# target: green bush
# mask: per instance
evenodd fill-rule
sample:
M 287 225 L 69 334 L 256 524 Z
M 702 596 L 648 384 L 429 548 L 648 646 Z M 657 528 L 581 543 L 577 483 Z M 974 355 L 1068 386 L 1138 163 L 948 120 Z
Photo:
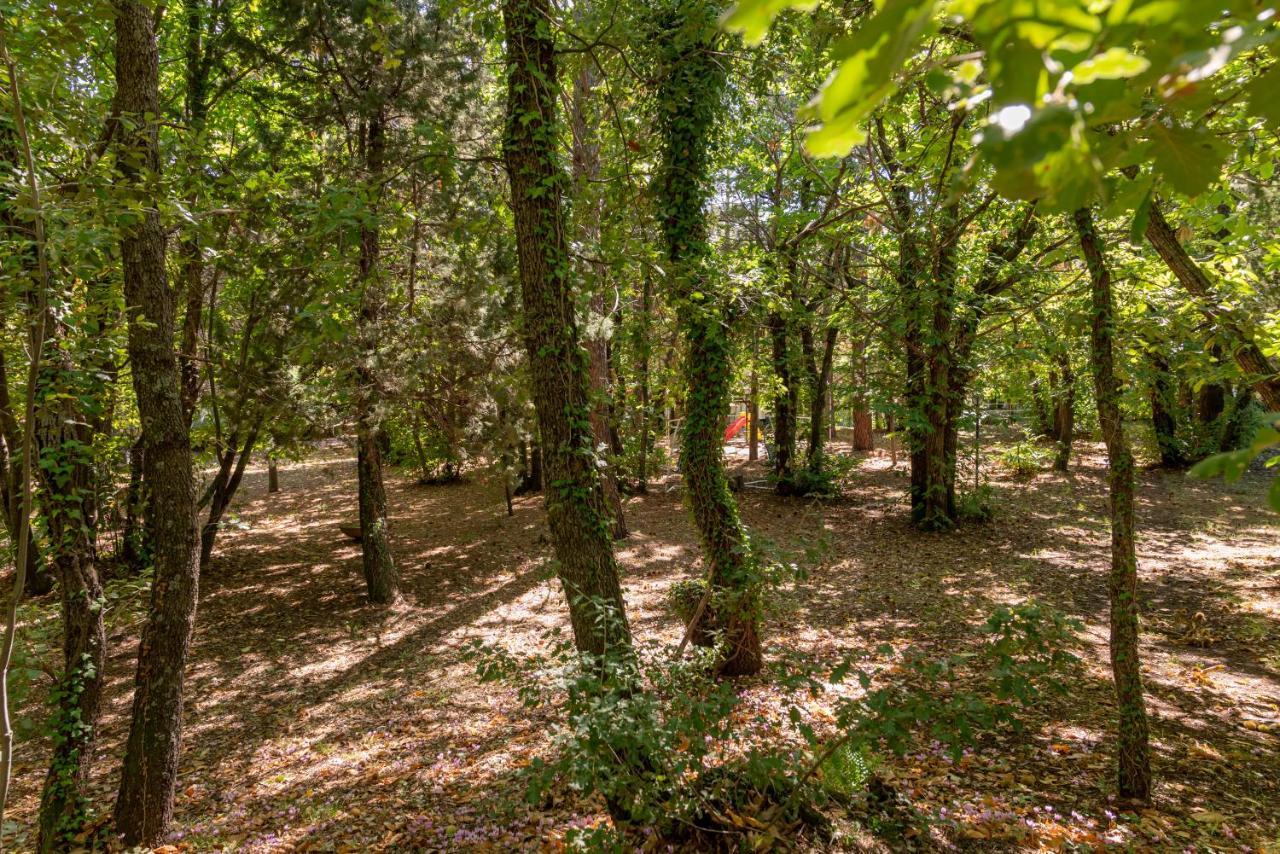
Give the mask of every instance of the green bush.
M 1043 470 L 1052 462 L 1052 452 L 1048 449 L 1029 440 L 1024 440 L 999 451 L 996 455 L 997 461 L 1015 476 L 1021 478 L 1029 478 Z

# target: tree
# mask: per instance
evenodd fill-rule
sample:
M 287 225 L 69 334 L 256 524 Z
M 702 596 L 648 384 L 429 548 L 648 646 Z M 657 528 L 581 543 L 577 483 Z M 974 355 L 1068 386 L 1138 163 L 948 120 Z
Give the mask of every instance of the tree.
M 577 648 L 594 656 L 615 655 L 631 657 L 631 639 L 609 527 L 609 516 L 600 490 L 590 422 L 589 363 L 579 339 L 563 210 L 564 176 L 558 162 L 557 71 L 555 45 L 549 29 L 550 10 L 546 0 L 506 0 L 503 7 L 506 42 L 507 102 L 503 151 L 510 187 L 523 305 L 523 329 L 545 470 L 545 497 L 549 527 Z
M 1124 434 L 1120 400 L 1120 386 L 1114 369 L 1114 305 L 1111 284 L 1111 272 L 1090 210 L 1081 208 L 1074 215 L 1074 223 L 1091 282 L 1091 361 L 1099 419 L 1107 450 L 1111 532 L 1111 566 L 1107 582 L 1110 605 L 1110 654 L 1118 708 L 1118 794 L 1124 798 L 1147 800 L 1151 790 L 1151 774 L 1147 722 L 1139 656 L 1139 635 L 1134 519 L 1134 459 Z
M 142 429 L 145 482 L 150 488 L 148 527 L 155 573 L 147 619 L 139 644 L 132 717 L 115 814 L 116 827 L 129 845 L 154 844 L 171 818 L 180 755 L 185 668 L 198 599 L 199 558 L 191 448 L 181 394 L 181 376 L 174 348 L 177 293 L 169 284 L 166 268 L 166 236 L 152 179 L 160 170 L 157 124 L 160 115 L 159 60 L 155 29 L 155 8 L 144 0 L 114 0 L 116 104 L 120 119 L 116 157 L 121 204 L 135 206 L 121 230 L 120 241 L 128 319 L 128 351 Z
M 725 82 L 725 69 L 717 52 L 716 8 L 705 0 L 674 0 L 659 10 L 657 23 L 661 74 L 657 95 L 663 157 L 655 182 L 668 270 L 668 291 L 686 347 L 683 372 L 687 408 L 681 431 L 680 466 L 707 563 L 716 623 L 723 632 L 724 653 L 717 670 L 730 677 L 757 673 L 763 663 L 759 631 L 758 581 L 754 556 L 725 474 L 722 444 L 724 418 L 729 406 L 731 348 L 726 328 L 728 319 L 708 262 L 710 250 L 704 206 L 710 190 L 710 147 Z

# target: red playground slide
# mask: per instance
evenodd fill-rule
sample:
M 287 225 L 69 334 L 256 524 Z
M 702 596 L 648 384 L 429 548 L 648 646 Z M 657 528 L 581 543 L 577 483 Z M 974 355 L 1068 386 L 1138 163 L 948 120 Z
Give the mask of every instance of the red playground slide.
M 724 442 L 730 441 L 745 427 L 748 422 L 749 415 L 743 412 L 726 430 L 724 436 Z

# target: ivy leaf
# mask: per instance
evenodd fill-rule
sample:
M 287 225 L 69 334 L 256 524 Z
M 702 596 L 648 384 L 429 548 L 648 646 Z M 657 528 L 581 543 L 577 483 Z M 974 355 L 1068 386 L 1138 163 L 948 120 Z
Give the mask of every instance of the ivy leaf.
M 1100 79 L 1112 80 L 1130 78 L 1138 75 L 1150 68 L 1150 62 L 1143 57 L 1136 55 L 1121 47 L 1112 47 L 1104 52 L 1083 61 L 1072 69 L 1073 84 L 1086 85 Z
M 1155 123 L 1150 127 L 1155 166 L 1178 191 L 1188 196 L 1195 196 L 1207 189 L 1217 178 L 1226 159 L 1226 152 L 1222 143 L 1211 134 L 1203 130 Z

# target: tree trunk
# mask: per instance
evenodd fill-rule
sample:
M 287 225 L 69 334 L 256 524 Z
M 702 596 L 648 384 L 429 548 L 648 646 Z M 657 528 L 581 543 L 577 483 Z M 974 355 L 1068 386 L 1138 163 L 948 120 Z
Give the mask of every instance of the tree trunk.
M 817 353 L 812 353 L 810 359 L 810 420 L 808 442 L 806 452 L 806 467 L 812 473 L 816 474 L 822 471 L 824 455 L 824 442 L 827 422 L 825 418 L 828 407 L 834 353 L 838 337 L 838 328 L 834 325 L 827 328 L 820 362 L 817 361 Z M 810 336 L 810 349 L 812 349 L 812 340 Z
M 399 598 L 399 578 L 390 544 L 382 461 L 383 454 L 382 403 L 376 371 L 381 315 L 385 302 L 385 291 L 379 266 L 380 242 L 377 200 L 361 226 L 358 282 L 361 294 L 358 329 L 360 351 L 355 372 L 356 390 L 358 508 L 361 530 L 362 566 L 369 601 L 376 604 L 392 604 Z M 364 125 L 362 143 L 366 181 L 376 197 L 381 191 L 385 145 L 384 119 L 380 105 L 373 108 Z
M 136 575 L 143 571 L 149 550 L 147 546 L 144 521 L 146 499 L 143 480 L 144 462 L 143 438 L 139 436 L 130 446 L 127 452 L 129 467 L 129 479 L 125 494 L 125 517 L 122 532 L 120 562 L 129 569 L 130 573 Z
M 96 728 L 101 705 L 106 640 L 103 623 L 104 600 L 96 564 L 94 540 L 98 516 L 93 453 L 94 432 L 85 413 L 96 408 L 89 396 L 103 392 L 101 387 L 86 384 L 90 371 L 74 364 L 65 345 L 66 330 L 53 311 L 47 311 L 44 324 L 48 334 L 36 396 L 36 433 L 40 464 L 40 489 L 49 559 L 59 587 L 63 620 L 63 669 L 53 690 L 54 704 L 52 713 L 53 755 L 42 793 L 38 824 L 38 851 L 69 850 L 89 815 L 88 781 L 96 740 Z
M 1145 236 L 1181 284 L 1195 299 L 1201 311 L 1229 340 L 1233 355 L 1242 371 L 1269 411 L 1280 411 L 1280 373 L 1246 331 L 1243 325 L 1230 311 L 1219 306 L 1213 294 L 1213 286 L 1208 276 L 1187 252 L 1178 239 L 1176 232 L 1166 220 L 1157 202 L 1152 199 Z
M 796 442 L 796 405 L 798 398 L 797 378 L 793 376 L 793 358 L 791 352 L 790 325 L 782 312 L 774 312 L 769 316 L 768 323 L 772 348 L 772 366 L 778 386 L 773 405 L 773 469 L 780 493 L 788 493 L 794 478 L 793 461 Z
M 1090 340 L 1095 391 L 1101 427 L 1108 454 L 1111 528 L 1111 567 L 1108 579 L 1110 606 L 1110 654 L 1119 714 L 1118 739 L 1118 793 L 1123 798 L 1147 800 L 1151 789 L 1151 775 L 1147 722 L 1139 657 L 1139 634 L 1134 519 L 1134 461 L 1124 434 L 1120 402 L 1120 386 L 1114 370 L 1114 338 L 1115 324 L 1110 271 L 1089 209 L 1078 209 L 1073 218 L 1090 275 L 1092 300 Z
M 1183 468 L 1188 462 L 1177 436 L 1176 402 L 1175 397 L 1176 389 L 1168 359 L 1157 349 L 1153 348 L 1150 355 L 1151 366 L 1154 374 L 1149 395 L 1152 424 L 1162 467 Z M 1154 347 L 1161 346 L 1159 341 Z
M 704 206 L 711 189 L 709 141 L 725 83 L 724 68 L 716 48 L 715 6 L 709 4 L 681 4 L 662 14 L 659 42 L 662 65 L 659 93 L 662 160 L 655 181 L 667 260 L 670 293 L 687 349 L 683 369 L 687 411 L 682 427 L 680 465 L 694 519 L 700 534 L 714 598 L 714 620 L 722 632 L 723 651 L 717 669 L 722 675 L 735 676 L 757 673 L 764 663 L 759 634 L 759 580 L 749 541 L 726 477 L 723 456 L 723 420 L 729 404 L 731 375 L 730 344 L 725 318 L 708 265 L 707 225 Z
M 208 566 L 222 519 L 238 489 L 258 436 L 258 429 L 256 425 L 250 432 L 243 446 L 238 448 L 237 438 L 233 435 L 228 447 L 221 456 L 219 471 L 211 487 L 208 505 L 209 511 L 201 533 L 201 566 Z
M 1057 362 L 1059 383 L 1055 391 L 1053 426 L 1056 449 L 1053 467 L 1056 472 L 1068 472 L 1074 432 L 1075 379 L 1069 353 L 1065 348 L 1054 356 Z
M 268 460 L 268 494 L 277 494 L 280 490 L 278 467 L 278 463 L 276 459 L 272 458 Z
M 166 269 L 166 235 L 149 188 L 160 167 L 156 121 L 160 115 L 158 53 L 154 29 L 154 8 L 141 0 L 115 0 L 117 108 L 121 118 L 118 185 L 122 197 L 141 201 L 141 210 L 122 228 L 121 247 L 125 299 L 128 312 L 128 349 L 144 447 L 144 480 L 150 491 L 148 526 L 155 571 L 148 616 L 140 638 L 132 715 L 115 815 L 116 826 L 128 846 L 157 843 L 171 817 L 180 753 L 185 666 L 196 613 L 199 569 L 191 448 L 181 397 L 181 379 L 174 348 L 176 294 L 168 285 Z
M 759 344 L 759 329 L 753 324 L 752 329 L 752 347 L 750 383 L 749 419 L 748 430 L 749 462 L 758 462 L 759 454 L 759 393 L 758 370 Z
M 508 84 L 503 151 L 510 187 L 523 301 L 523 330 L 547 476 L 545 493 L 549 527 L 577 648 L 596 656 L 613 655 L 632 656 L 631 639 L 609 527 L 609 517 L 598 486 L 590 426 L 589 363 L 579 342 L 563 208 L 564 179 L 557 160 L 558 128 L 556 117 L 557 74 L 554 42 L 545 23 L 552 16 L 547 0 L 505 0 L 503 8 Z
M 615 463 L 608 459 L 611 445 L 609 412 L 610 388 L 609 344 L 604 292 L 605 271 L 603 262 L 593 261 L 588 264 L 591 284 L 590 315 L 586 346 L 590 362 L 591 424 L 597 458 L 606 463 L 599 479 L 606 505 L 612 518 L 612 534 L 615 539 L 624 539 L 628 534 Z M 595 80 L 589 63 L 575 76 L 570 107 L 573 182 L 580 201 L 587 209 L 581 224 L 583 241 L 590 252 L 600 255 L 600 223 L 604 213 L 603 206 L 592 185 L 598 180 L 600 171 L 599 146 L 595 138 L 597 123 L 588 116 Z

